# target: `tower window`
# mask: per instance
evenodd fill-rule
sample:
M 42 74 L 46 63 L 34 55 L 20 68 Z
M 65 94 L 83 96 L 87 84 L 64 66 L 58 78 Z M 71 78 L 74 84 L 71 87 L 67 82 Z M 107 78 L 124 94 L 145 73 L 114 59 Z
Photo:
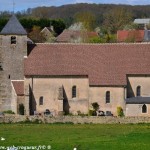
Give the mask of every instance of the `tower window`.
M 43 105 L 43 97 L 42 95 L 39 99 L 39 105 Z
M 11 36 L 11 44 L 16 44 L 16 36 Z
M 141 96 L 141 86 L 137 86 L 136 91 L 136 96 Z
M 147 113 L 147 106 L 144 104 L 142 107 L 142 113 Z
M 75 98 L 76 96 L 76 86 L 73 86 L 72 89 L 72 98 Z
M 0 71 L 3 71 L 2 62 L 0 62 Z
M 106 94 L 106 103 L 110 103 L 110 91 L 107 91 Z

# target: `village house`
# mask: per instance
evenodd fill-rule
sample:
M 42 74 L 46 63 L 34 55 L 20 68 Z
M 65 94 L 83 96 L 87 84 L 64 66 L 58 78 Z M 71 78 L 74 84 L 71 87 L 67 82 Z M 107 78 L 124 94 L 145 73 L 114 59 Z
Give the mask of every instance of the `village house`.
M 86 44 L 64 43 L 59 43 L 47 44 L 49 43 L 28 44 L 27 33 L 14 15 L 13 15 L 1 32 L 0 37 L 0 82 L 0 111 L 11 110 L 18 114 L 21 106 L 24 106 L 24 113 L 28 115 L 32 115 L 35 113 L 42 113 L 47 109 L 56 115 L 60 115 L 69 113 L 76 114 L 80 111 L 82 113 L 87 114 L 91 106 L 92 103 L 97 102 L 100 106 L 99 110 L 106 112 L 111 112 L 115 117 L 117 114 L 117 107 L 122 107 L 125 115 L 128 116 L 150 116 L 150 43 L 145 43 L 127 44 L 123 43 L 105 44 Z

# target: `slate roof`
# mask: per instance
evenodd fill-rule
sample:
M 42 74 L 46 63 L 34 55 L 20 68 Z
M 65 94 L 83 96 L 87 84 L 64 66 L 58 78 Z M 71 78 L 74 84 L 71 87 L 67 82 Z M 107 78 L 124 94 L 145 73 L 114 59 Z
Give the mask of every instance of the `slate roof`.
M 24 94 L 24 81 L 12 81 L 12 83 L 16 92 L 17 96 L 23 96 Z
M 9 20 L 5 26 L 2 30 L 0 34 L 5 35 L 27 35 L 27 33 L 25 29 L 23 27 L 18 20 L 14 14 Z
M 126 42 L 131 40 L 135 40 L 135 42 L 142 42 L 144 39 L 144 30 L 120 30 L 118 31 L 117 32 L 117 41 L 120 42 Z
M 65 42 L 63 43 L 67 42 L 67 43 L 71 42 L 71 39 L 84 38 L 84 37 L 89 38 L 98 37 L 98 34 L 95 32 L 87 32 L 76 30 L 64 30 L 56 39 L 57 42 Z
M 134 23 L 141 24 L 149 24 L 150 22 L 150 18 L 147 18 L 143 19 L 136 19 L 135 18 Z
M 133 98 L 128 98 L 124 101 L 126 101 L 126 104 L 150 104 L 150 97 L 131 97 Z
M 142 75 L 146 74 L 150 75 L 150 44 L 116 44 L 60 44 L 56 44 L 38 44 L 34 46 L 36 47 L 31 46 L 32 50 L 29 56 L 25 60 L 25 72 L 24 72 L 26 76 L 35 75 L 56 75 L 60 76 L 65 75 L 87 75 L 89 79 L 89 85 L 116 85 L 121 86 L 127 84 L 126 77 L 127 74 L 142 74 Z

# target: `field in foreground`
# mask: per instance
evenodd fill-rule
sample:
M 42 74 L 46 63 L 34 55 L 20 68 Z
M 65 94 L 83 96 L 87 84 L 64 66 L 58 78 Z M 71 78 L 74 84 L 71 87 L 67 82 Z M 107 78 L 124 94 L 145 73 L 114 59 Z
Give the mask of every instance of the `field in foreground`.
M 0 137 L 6 138 L 4 140 L 0 140 L 0 146 L 34 146 L 43 145 L 47 146 L 51 144 L 51 150 L 73 150 L 74 147 L 77 147 L 77 150 L 135 150 L 133 149 L 140 150 L 146 150 L 150 149 L 150 124 L 139 124 L 135 125 L 131 124 L 126 125 L 124 124 L 116 124 L 112 125 L 106 124 L 107 125 L 91 124 L 78 125 L 66 124 L 0 124 Z M 46 150 L 50 147 L 45 148 Z

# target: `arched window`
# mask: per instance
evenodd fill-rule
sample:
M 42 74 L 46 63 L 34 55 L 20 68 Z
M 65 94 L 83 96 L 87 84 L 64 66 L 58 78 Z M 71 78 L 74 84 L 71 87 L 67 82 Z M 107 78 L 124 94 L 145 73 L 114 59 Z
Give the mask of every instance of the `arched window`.
M 43 105 L 43 97 L 42 95 L 39 99 L 39 105 Z
M 16 44 L 16 36 L 11 36 L 11 44 Z
M 136 92 L 136 96 L 141 96 L 141 86 L 137 86 Z
M 142 113 L 147 113 L 147 106 L 144 104 L 142 107 Z
M 72 89 L 72 98 L 75 98 L 76 96 L 76 86 L 73 86 Z
M 107 91 L 106 94 L 106 103 L 110 103 L 110 91 Z

